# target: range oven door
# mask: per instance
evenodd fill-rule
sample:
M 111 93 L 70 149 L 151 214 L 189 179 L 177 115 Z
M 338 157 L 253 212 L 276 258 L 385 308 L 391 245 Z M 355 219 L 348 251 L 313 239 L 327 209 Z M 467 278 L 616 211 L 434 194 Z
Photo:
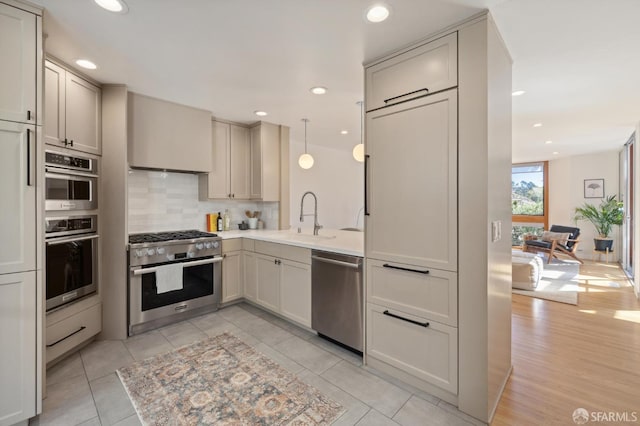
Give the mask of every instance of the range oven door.
M 46 307 L 47 311 L 91 293 L 97 291 L 97 249 L 99 236 L 95 234 L 85 234 L 72 237 L 52 238 L 46 240 Z
M 47 167 L 45 175 L 45 210 L 49 211 L 80 210 L 94 210 L 98 208 L 97 197 L 97 176 L 85 173 L 78 173 L 67 170 Z
M 183 261 L 176 263 L 182 266 L 182 282 L 179 289 L 167 291 L 158 291 L 157 278 L 169 265 L 148 265 L 131 268 L 129 288 L 129 335 L 133 334 L 139 325 L 168 317 L 172 315 L 207 306 L 213 306 L 217 307 L 221 299 L 221 281 L 222 277 L 221 264 L 223 258 L 219 256 L 189 261 Z

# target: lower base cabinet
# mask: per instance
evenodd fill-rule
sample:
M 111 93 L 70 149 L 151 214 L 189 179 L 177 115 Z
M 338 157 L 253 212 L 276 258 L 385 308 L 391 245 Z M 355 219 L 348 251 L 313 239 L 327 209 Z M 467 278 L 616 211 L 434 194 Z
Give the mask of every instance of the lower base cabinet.
M 226 303 L 242 298 L 244 273 L 243 270 L 243 258 L 242 251 L 234 251 L 223 254 L 222 272 L 223 276 L 222 280 L 222 303 Z
M 286 260 L 282 260 L 280 265 L 281 269 L 280 282 L 280 313 L 286 317 L 310 328 L 311 326 L 311 266 L 303 263 Z
M 250 301 L 255 302 L 257 301 L 257 284 L 256 255 L 254 252 L 244 251 L 243 254 L 244 276 L 244 291 L 243 293 L 245 298 Z
M 273 257 L 260 254 L 256 254 L 256 275 L 257 291 L 256 302 L 261 305 L 276 312 L 280 312 L 280 268 L 278 264 L 278 259 Z
M 458 386 L 457 328 L 442 324 L 396 310 L 369 303 L 367 303 L 367 352 L 368 356 L 384 362 L 415 377 L 452 393 L 456 395 Z
M 46 332 L 46 362 L 49 363 L 82 344 L 100 332 L 102 328 L 102 316 L 101 303 L 96 304 L 58 321 L 47 325 Z
M 0 425 L 11 425 L 35 416 L 36 412 L 36 280 L 36 271 L 31 272 L 17 273 L 0 275 L 0 342 L 2 342 L 2 351 L 0 367 Z

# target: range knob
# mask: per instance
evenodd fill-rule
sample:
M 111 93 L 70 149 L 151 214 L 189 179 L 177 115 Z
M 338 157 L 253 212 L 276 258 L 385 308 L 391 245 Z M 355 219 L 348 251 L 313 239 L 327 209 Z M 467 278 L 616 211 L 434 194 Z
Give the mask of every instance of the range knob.
M 205 248 L 207 249 L 211 249 L 212 245 L 212 243 L 210 242 L 206 242 L 205 244 Z
M 155 255 L 156 252 L 154 248 L 151 248 L 147 249 L 147 254 L 148 256 L 152 256 Z
M 214 248 L 216 248 L 216 250 L 219 246 L 219 242 L 217 241 L 215 241 L 212 243 L 213 247 Z
M 201 243 L 196 243 L 196 245 L 195 246 L 197 250 L 199 250 L 203 249 L 203 244 Z
M 146 252 L 145 250 L 136 250 L 135 252 L 135 256 L 137 257 L 141 257 L 145 256 Z
M 165 248 L 160 247 L 156 249 L 157 254 L 161 254 L 165 253 Z

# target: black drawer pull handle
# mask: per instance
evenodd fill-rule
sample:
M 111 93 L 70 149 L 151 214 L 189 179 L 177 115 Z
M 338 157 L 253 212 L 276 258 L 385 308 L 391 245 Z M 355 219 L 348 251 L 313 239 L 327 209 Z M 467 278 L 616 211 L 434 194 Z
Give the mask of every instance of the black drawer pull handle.
M 391 101 L 411 95 L 416 94 L 423 91 L 429 92 L 429 89 L 427 88 L 423 88 L 418 90 L 410 92 L 397 96 L 386 99 L 384 101 L 385 104 Z
M 365 217 L 370 215 L 368 198 L 368 192 L 369 190 L 368 185 L 369 165 L 370 155 L 366 154 L 365 156 L 364 167 L 364 213 Z
M 387 310 L 386 310 L 382 313 L 385 315 L 398 319 L 417 325 L 424 327 L 429 327 L 429 322 L 424 322 L 424 323 L 403 317 L 392 313 Z
M 383 267 L 388 268 L 394 269 L 411 272 L 423 274 L 429 274 L 429 270 L 419 270 L 408 268 L 396 266 L 388 264 L 383 264 Z
M 85 326 L 81 326 L 79 329 L 73 332 L 65 337 L 62 338 L 53 343 L 49 344 L 46 345 L 47 348 L 53 347 L 54 346 L 69 338 L 82 331 L 87 328 Z

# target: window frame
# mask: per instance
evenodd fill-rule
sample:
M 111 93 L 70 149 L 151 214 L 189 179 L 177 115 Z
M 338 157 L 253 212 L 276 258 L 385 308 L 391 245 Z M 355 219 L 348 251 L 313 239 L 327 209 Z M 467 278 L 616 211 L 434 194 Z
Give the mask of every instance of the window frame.
M 516 163 L 512 164 L 512 178 L 513 176 L 513 167 L 516 166 L 537 165 L 542 164 L 543 168 L 543 215 L 516 215 L 512 214 L 512 223 L 539 223 L 543 224 L 543 229 L 548 231 L 549 215 L 549 184 L 548 161 L 541 161 L 543 162 L 538 162 Z

